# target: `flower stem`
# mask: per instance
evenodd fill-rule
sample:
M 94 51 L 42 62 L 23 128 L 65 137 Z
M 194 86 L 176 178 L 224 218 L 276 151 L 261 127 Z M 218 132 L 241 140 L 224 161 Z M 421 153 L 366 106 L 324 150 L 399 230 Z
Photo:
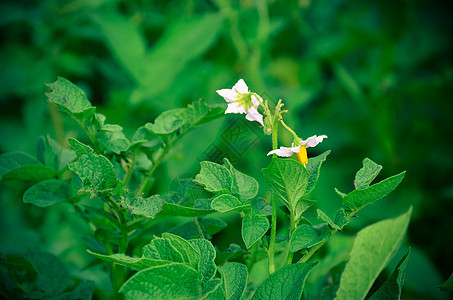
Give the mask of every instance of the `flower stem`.
M 280 123 L 282 124 L 284 128 L 288 130 L 293 136 L 295 140 L 299 140 L 297 139 L 301 140 L 300 139 L 297 135 L 283 120 L 284 119 L 280 119 Z

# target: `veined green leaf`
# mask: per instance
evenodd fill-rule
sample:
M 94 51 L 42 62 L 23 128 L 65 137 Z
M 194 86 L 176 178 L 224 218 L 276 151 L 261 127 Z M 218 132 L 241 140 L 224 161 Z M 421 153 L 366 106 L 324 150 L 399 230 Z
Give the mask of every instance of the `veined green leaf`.
M 317 214 L 318 218 L 322 219 L 325 222 L 331 227 L 334 229 L 341 230 L 341 229 L 337 224 L 333 222 L 329 216 L 325 214 L 322 210 L 318 209 L 317 210 Z
M 200 257 L 198 266 L 198 270 L 200 275 L 200 280 L 203 284 L 207 282 L 213 278 L 217 270 L 217 267 L 215 263 L 216 252 L 214 247 L 208 240 L 204 239 L 193 239 L 188 242 L 200 253 Z
M 95 154 L 94 150 L 89 146 L 84 144 L 77 140 L 73 138 L 69 138 L 68 141 L 68 142 L 73 149 L 76 153 L 76 155 L 80 157 L 81 155 L 85 154 L 89 155 L 90 154 Z
M 363 229 L 358 233 L 350 254 L 350 259 L 346 266 L 342 275 L 336 299 L 364 299 L 378 275 L 397 251 L 405 235 L 409 222 L 412 210 L 412 207 L 408 212 L 396 218 L 385 220 L 369 226 Z
M 181 216 L 190 217 L 201 216 L 213 213 L 216 211 L 209 209 L 202 209 L 184 206 L 176 204 L 164 202 L 162 206 L 162 210 L 159 212 L 158 216 Z
M 351 192 L 344 196 L 342 200 L 344 206 L 352 211 L 356 211 L 362 208 L 367 205 L 372 203 L 387 195 L 395 189 L 400 183 L 404 177 L 405 172 L 401 173 L 393 176 L 381 181 L 380 182 L 363 189 L 358 189 Z
M 298 263 L 284 266 L 283 268 L 270 275 L 270 277 L 259 286 L 252 299 L 260 300 L 261 299 L 278 300 L 282 299 L 291 300 L 297 300 L 301 299 L 302 293 L 306 279 L 311 270 L 315 267 L 316 264 L 306 263 Z
M 160 260 L 152 259 L 144 257 L 132 257 L 122 254 L 102 255 L 104 254 L 95 253 L 89 250 L 87 250 L 90 254 L 102 260 L 114 263 L 135 269 L 139 270 L 143 270 L 151 267 L 169 264 L 171 264 L 174 262 L 164 260 Z
M 216 193 L 231 193 L 233 183 L 233 179 L 230 171 L 224 166 L 208 161 L 204 161 L 200 163 L 201 167 L 200 173 L 196 175 L 195 181 L 200 184 L 204 186 L 206 190 Z
M 404 281 L 404 275 L 407 262 L 408 261 L 409 251 L 400 261 L 393 272 L 390 276 L 369 299 L 371 300 L 390 299 L 401 299 L 401 291 L 403 287 Z
M 272 207 L 262 198 L 255 198 L 251 201 L 251 205 L 253 213 L 253 214 L 267 216 L 272 214 Z
M 127 151 L 130 145 L 129 141 L 126 137 L 123 132 L 123 128 L 121 126 L 113 124 L 105 124 L 100 130 L 98 134 L 99 144 L 102 151 L 107 153 L 112 152 L 118 154 L 122 152 Z
M 366 157 L 363 161 L 363 166 L 356 174 L 354 182 L 356 189 L 363 189 L 368 188 L 369 184 L 375 179 L 382 169 L 382 166 L 377 164 L 370 159 Z
M 227 262 L 219 268 L 219 272 L 221 275 L 223 284 L 223 288 L 225 292 L 225 300 L 238 300 L 242 299 L 247 283 L 248 275 L 247 268 L 245 265 L 235 262 Z
M 304 212 L 318 201 L 306 198 L 301 198 L 297 203 L 295 209 L 295 219 L 298 220 L 299 220 Z
M 71 116 L 80 121 L 86 120 L 90 118 L 94 115 L 95 109 L 91 104 L 87 98 L 83 90 L 78 87 L 65 78 L 58 77 L 56 81 L 47 85 L 51 92 L 45 94 L 47 95 L 49 103 L 53 103 L 66 112 Z
M 144 217 L 154 218 L 161 210 L 164 202 L 164 198 L 159 195 L 153 195 L 147 198 L 144 198 L 140 196 L 131 198 L 126 198 L 124 201 L 126 206 L 130 209 L 132 214 L 146 216 Z
M 306 224 L 302 224 L 298 226 L 291 236 L 290 243 L 290 251 L 295 252 L 302 249 L 306 249 L 314 246 L 322 242 L 329 237 L 331 231 L 326 230 L 327 224 L 323 223 L 314 226 Z
M 215 210 L 222 213 L 226 213 L 227 212 L 237 210 L 235 211 L 240 211 L 248 207 L 250 207 L 250 205 L 243 205 L 243 203 L 237 198 L 231 195 L 227 194 L 223 194 L 214 198 L 211 203 L 211 207 Z
M 186 110 L 186 108 L 174 108 L 176 109 L 171 109 L 163 112 L 156 118 L 154 122 L 154 126 L 151 127 L 154 133 L 159 134 L 169 134 L 175 131 L 183 126 L 184 122 L 182 115 Z
M 263 216 L 254 215 L 253 217 L 247 214 L 242 218 L 242 227 L 241 229 L 242 237 L 247 248 L 248 249 L 266 233 L 269 228 L 269 222 L 267 218 Z
M 254 198 L 257 194 L 259 189 L 259 185 L 257 181 L 252 177 L 245 174 L 235 169 L 228 159 L 224 158 L 224 166 L 228 168 L 230 172 L 233 181 L 231 193 L 236 193 L 240 195 L 242 201 Z
M 202 294 L 202 288 L 198 272 L 192 268 L 183 264 L 174 263 L 165 265 L 148 268 L 137 273 L 124 283 L 120 290 L 128 299 L 141 299 L 145 300 L 164 299 L 186 299 L 199 296 Z
M 24 203 L 29 203 L 39 207 L 47 207 L 70 199 L 75 196 L 72 192 L 70 185 L 66 182 L 60 180 L 52 179 L 48 180 L 42 181 L 31 187 L 24 193 L 23 198 Z
M 286 203 L 290 209 L 294 209 L 298 201 L 305 193 L 307 189 L 309 176 L 307 170 L 299 162 L 289 159 L 273 158 L 271 164 L 266 168 L 262 170 L 267 185 L 274 192 Z

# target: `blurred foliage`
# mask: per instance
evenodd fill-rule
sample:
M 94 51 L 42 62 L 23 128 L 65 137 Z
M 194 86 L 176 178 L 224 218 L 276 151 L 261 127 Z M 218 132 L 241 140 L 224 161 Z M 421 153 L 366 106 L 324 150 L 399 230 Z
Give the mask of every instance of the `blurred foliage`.
M 353 174 L 361 167 L 361 158 L 367 156 L 386 167 L 381 174 L 382 178 L 407 169 L 406 179 L 399 189 L 388 198 L 363 211 L 361 218 L 351 225 L 357 227 L 404 212 L 411 203 L 414 209 L 407 242 L 413 249 L 407 265 L 405 295 L 426 299 L 443 297 L 436 288 L 449 277 L 453 264 L 453 239 L 449 238 L 453 205 L 452 168 L 452 106 L 450 96 L 453 79 L 451 3 L 444 1 L 428 2 L 419 0 L 377 1 L 339 0 L 313 1 L 214 0 L 210 1 L 74 0 L 10 1 L 0 3 L 0 153 L 21 150 L 34 155 L 37 137 L 48 133 L 64 145 L 69 137 L 88 140 L 77 126 L 45 101 L 45 83 L 53 82 L 58 75 L 69 79 L 85 90 L 100 112 L 108 116 L 110 122 L 121 124 L 127 136 L 131 137 L 135 128 L 154 119 L 165 109 L 183 107 L 199 98 L 205 98 L 209 104 L 223 102 L 214 90 L 231 86 L 239 78 L 244 78 L 255 92 L 272 101 L 282 98 L 291 112 L 289 118 L 300 135 L 305 138 L 314 134 L 327 134 L 330 138 L 308 155 L 314 156 L 332 148 L 313 196 L 324 211 L 332 215 L 341 205 L 334 189 L 351 190 Z M 71 274 L 86 279 L 96 279 L 97 285 L 109 282 L 95 269 L 80 272 L 91 259 L 84 254 L 85 247 L 80 241 L 88 230 L 81 221 L 68 211 L 74 208 L 65 204 L 45 210 L 22 203 L 20 193 L 5 186 L 0 191 L 2 203 L 0 245 L 3 253 L 36 249 L 50 251 L 65 261 Z M 180 177 L 190 177 L 198 171 L 201 159 L 219 161 L 225 155 L 240 169 L 263 182 L 260 170 L 268 164 L 266 156 L 272 145 L 259 131 L 235 116 L 228 116 L 187 135 L 170 154 L 170 158 L 158 171 L 160 178 L 171 178 L 157 181 L 152 189 L 159 192 L 167 191 Z M 229 229 L 215 237 L 226 249 L 236 233 Z M 282 141 L 289 145 L 292 137 L 282 132 Z M 420 274 L 429 274 L 429 280 L 420 280 Z M 330 242 L 329 251 L 341 247 Z M 76 232 L 69 229 L 75 226 L 81 229 Z M 336 263 L 341 261 L 341 249 Z M 309 284 L 322 284 L 313 280 Z M 339 243 L 351 243 L 338 239 Z

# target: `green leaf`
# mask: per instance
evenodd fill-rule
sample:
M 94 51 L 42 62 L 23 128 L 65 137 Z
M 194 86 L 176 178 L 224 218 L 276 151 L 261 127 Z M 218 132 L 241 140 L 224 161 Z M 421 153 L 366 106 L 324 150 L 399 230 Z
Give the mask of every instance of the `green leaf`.
M 91 300 L 95 288 L 95 284 L 93 281 L 89 280 L 82 280 L 73 290 L 65 293 L 61 295 L 61 299 L 74 300 L 79 300 L 84 299 Z
M 238 245 L 236 244 L 230 244 L 228 248 L 217 254 L 216 258 L 216 262 L 219 266 L 227 261 L 228 261 L 243 255 L 247 253 L 247 252 Z
M 76 158 L 76 154 L 73 150 L 64 148 L 60 145 L 48 135 L 46 137 L 40 136 L 37 142 L 37 157 L 40 162 L 44 164 L 44 166 L 59 170 L 66 166 L 70 162 Z
M 303 288 L 304 288 L 305 280 L 310 272 L 315 266 L 317 264 L 305 263 L 299 263 L 297 264 L 291 264 L 285 266 L 276 272 L 270 275 L 270 277 L 259 286 L 252 298 L 257 300 L 262 299 L 267 299 L 278 300 L 282 299 L 291 300 L 297 300 L 301 299 Z
M 401 173 L 393 176 L 379 182 L 364 189 L 356 190 L 353 191 L 344 196 L 342 200 L 344 206 L 352 211 L 356 211 L 380 199 L 388 194 L 394 190 L 400 183 L 404 177 L 405 172 Z
M 164 202 L 164 198 L 159 195 L 153 195 L 147 198 L 140 197 L 127 198 L 123 200 L 128 209 L 130 209 L 131 213 L 137 215 L 141 215 L 146 217 L 153 218 L 161 211 Z
M 225 114 L 225 110 L 224 106 L 220 105 L 208 105 L 205 100 L 201 99 L 188 105 L 187 109 L 183 110 L 179 115 L 184 122 L 183 131 L 187 131 L 193 127 L 201 125 L 211 121 L 224 115 Z
M 153 239 L 150 243 L 143 248 L 143 256 L 147 258 L 159 260 L 168 260 L 174 262 L 188 263 L 192 267 L 197 270 L 200 257 L 200 254 L 189 242 L 182 238 L 178 236 L 168 233 L 163 233 L 161 238 L 157 238 Z
M 318 180 L 322 163 L 324 162 L 331 151 L 329 150 L 315 157 L 308 159 L 308 164 L 307 162 L 306 167 L 309 177 L 306 193 L 307 194 L 309 194 L 315 187 Z
M 304 212 L 318 201 L 306 198 L 302 198 L 297 202 L 295 210 L 295 219 L 298 220 L 299 220 Z
M 212 162 L 206 161 L 201 162 L 201 168 L 200 173 L 196 175 L 195 181 L 200 184 L 204 186 L 206 190 L 216 193 L 230 193 L 233 183 L 233 179 L 229 170 L 224 166 Z
M 356 174 L 354 182 L 356 189 L 363 189 L 368 188 L 369 184 L 375 179 L 382 169 L 382 166 L 377 164 L 368 158 L 363 159 L 363 166 Z
M 216 291 L 217 291 L 220 286 L 222 282 L 221 279 L 217 278 L 214 278 L 212 279 L 203 285 L 202 294 L 196 299 L 216 299 L 215 295 L 214 297 Z M 212 297 L 207 297 L 210 296 Z
M 171 203 L 166 203 L 166 202 L 162 204 L 162 209 L 159 213 L 158 216 L 183 216 L 190 217 L 201 216 L 213 213 L 216 211 L 209 209 L 210 210 L 205 209 L 201 209 L 189 207 Z
M 290 159 L 273 158 L 271 164 L 266 168 L 262 170 L 267 186 L 281 198 L 290 209 L 294 209 L 298 201 L 305 193 L 307 188 L 309 176 L 305 167 L 298 162 Z
M 139 270 L 143 270 L 151 267 L 169 264 L 174 263 L 167 260 L 160 260 L 152 259 L 144 257 L 130 257 L 123 254 L 119 254 L 105 255 L 97 253 L 87 250 L 90 254 L 100 259 L 105 261 L 114 263 L 131 268 Z
M 184 121 L 183 117 L 181 115 L 187 110 L 184 108 L 174 108 L 176 109 L 171 109 L 163 112 L 155 119 L 154 126 L 151 127 L 155 134 L 169 134 L 177 130 L 183 125 Z
M 173 22 L 166 30 L 160 39 L 156 41 L 146 56 L 143 65 L 143 74 L 140 78 L 140 87 L 131 97 L 132 103 L 138 103 L 146 99 L 152 98 L 160 95 L 166 90 L 170 89 L 177 76 L 183 69 L 188 62 L 208 50 L 216 38 L 221 28 L 223 20 L 223 16 L 219 14 L 204 14 L 187 18 L 183 18 L 177 22 Z
M 212 209 L 213 209 L 219 212 L 224 213 L 231 211 L 241 211 L 248 207 L 250 207 L 250 205 L 243 205 L 243 203 L 237 198 L 231 195 L 227 194 L 223 194 L 216 197 L 212 200 L 211 205 Z
M 72 189 L 68 183 L 60 180 L 53 179 L 40 182 L 35 185 L 31 187 L 24 193 L 23 198 L 24 203 L 29 203 L 39 207 L 47 207 L 67 200 L 73 197 Z
M 231 192 L 236 193 L 240 195 L 242 201 L 254 198 L 257 194 L 259 189 L 259 184 L 254 178 L 247 175 L 235 169 L 228 159 L 224 158 L 224 165 L 230 170 L 233 183 Z
M 256 216 L 245 215 L 242 220 L 242 226 L 241 231 L 242 237 L 247 249 L 248 249 L 266 233 L 269 228 L 269 222 L 266 217 L 262 216 L 254 215 Z
M 198 276 L 198 272 L 192 268 L 186 265 L 173 263 L 166 265 L 153 267 L 140 271 L 127 280 L 119 291 L 124 294 L 127 299 L 141 299 L 145 300 L 164 299 L 185 299 L 198 296 L 202 293 L 201 283 Z
M 453 272 L 448 279 L 448 280 L 444 282 L 440 287 L 439 285 L 440 290 L 445 291 L 452 291 L 453 289 Z
M 143 64 L 145 56 L 146 48 L 145 40 L 141 31 L 137 23 L 124 17 L 117 13 L 107 13 L 103 12 L 102 14 L 96 14 L 93 19 L 99 27 L 102 35 L 105 40 L 108 47 L 115 57 L 116 59 L 135 81 L 138 82 L 143 74 Z
M 122 185 L 116 177 L 113 164 L 103 155 L 97 155 L 88 150 L 92 148 L 79 147 L 81 143 L 73 139 L 71 145 L 78 145 L 73 149 L 78 153 L 82 153 L 86 150 L 86 153 L 81 155 L 78 160 L 68 165 L 69 169 L 78 175 L 82 181 L 83 184 L 82 191 L 89 191 L 94 194 L 106 191 L 111 191 Z
M 251 203 L 253 214 L 267 216 L 272 214 L 272 207 L 262 198 L 254 198 Z
M 404 281 L 404 275 L 407 262 L 408 261 L 409 251 L 400 261 L 396 267 L 394 271 L 390 276 L 369 299 L 372 300 L 389 299 L 396 299 L 394 300 L 400 299 Z
M 314 226 L 306 224 L 302 224 L 298 226 L 291 236 L 290 243 L 290 251 L 295 252 L 299 250 L 309 248 L 314 246 L 322 242 L 329 237 L 331 231 L 326 230 L 327 224 L 323 223 Z
M 56 176 L 55 170 L 50 168 L 45 167 L 39 161 L 27 154 L 22 152 L 8 152 L 0 155 L 0 180 L 4 181 L 9 180 L 40 181 L 52 178 Z
M 118 154 L 127 151 L 130 145 L 129 141 L 126 137 L 123 132 L 123 128 L 119 125 L 105 124 L 100 130 L 98 134 L 99 144 L 102 151 L 106 153 L 111 152 Z
M 332 283 L 328 286 L 323 289 L 321 297 L 321 300 L 330 300 L 335 298 L 337 290 L 338 290 L 340 283 L 341 278 L 341 274 L 342 274 L 346 265 L 347 261 L 342 261 L 333 267 L 330 271 L 330 276 L 332 279 Z
M 73 138 L 68 138 L 68 141 L 71 147 L 75 152 L 78 157 L 82 156 L 83 154 L 87 154 L 87 155 L 91 154 L 95 154 L 94 150 L 89 146 L 84 144 L 77 140 Z
M 345 225 L 349 223 L 350 219 L 349 215 L 347 213 L 344 208 L 340 208 L 337 212 L 335 218 L 335 224 L 337 224 L 340 229 L 338 230 L 342 230 Z
M 36 283 L 37 287 L 48 295 L 57 295 L 66 289 L 66 288 L 70 283 L 70 276 L 68 271 L 66 267 L 63 262 L 54 255 L 50 253 L 46 252 L 29 252 L 24 254 L 24 258 L 26 258 L 34 267 L 38 276 Z
M 235 262 L 227 262 L 219 268 L 219 272 L 221 276 L 223 284 L 223 288 L 225 292 L 225 300 L 238 300 L 242 299 L 247 283 L 248 275 L 247 268 L 245 265 Z
M 217 271 L 217 267 L 215 263 L 216 252 L 214 247 L 208 240 L 204 239 L 195 239 L 188 242 L 200 253 L 200 257 L 198 266 L 198 270 L 200 274 L 200 282 L 205 283 L 212 279 Z
M 65 78 L 58 77 L 56 81 L 47 85 L 51 92 L 46 93 L 49 102 L 54 104 L 61 109 L 67 113 L 71 116 L 80 121 L 86 120 L 90 118 L 94 115 L 95 109 L 91 104 L 87 98 L 83 90 L 78 87 Z
M 325 222 L 331 227 L 334 229 L 341 230 L 341 229 L 337 224 L 333 222 L 329 216 L 325 214 L 322 210 L 318 209 L 317 210 L 317 214 L 318 218 L 322 219 Z
M 412 207 L 408 212 L 396 218 L 385 220 L 369 226 L 363 229 L 358 233 L 350 254 L 350 259 L 346 266 L 341 278 L 340 285 L 336 299 L 364 299 L 376 278 L 389 261 L 397 251 L 405 235 L 409 222 L 412 210 Z

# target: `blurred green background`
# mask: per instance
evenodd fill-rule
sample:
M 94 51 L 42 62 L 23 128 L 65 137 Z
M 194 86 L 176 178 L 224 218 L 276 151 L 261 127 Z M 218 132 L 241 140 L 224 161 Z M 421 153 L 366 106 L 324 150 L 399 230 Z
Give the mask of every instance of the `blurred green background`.
M 92 0 L 54 0 L 10 1 L 0 3 L 0 153 L 19 150 L 34 154 L 37 137 L 48 134 L 65 145 L 68 136 L 87 140 L 74 122 L 46 104 L 45 84 L 62 75 L 82 88 L 99 111 L 107 116 L 107 123 L 120 123 L 130 138 L 138 126 L 151 121 L 164 110 L 185 105 L 202 97 L 211 103 L 223 103 L 214 90 L 231 87 L 242 77 L 251 90 L 275 103 L 280 97 L 289 111 L 285 118 L 303 139 L 315 134 L 325 134 L 330 137 L 317 147 L 308 149 L 310 156 L 333 150 L 323 168 L 318 186 L 313 195 L 321 209 L 332 216 L 341 203 L 333 188 L 346 192 L 353 189 L 352 181 L 365 156 L 384 166 L 381 179 L 407 169 L 406 178 L 398 189 L 388 197 L 365 209 L 346 234 L 368 224 L 403 213 L 412 204 L 414 211 L 406 242 L 412 249 L 406 279 L 405 296 L 412 299 L 435 299 L 445 297 L 436 287 L 446 280 L 453 269 L 453 243 L 451 214 L 453 210 L 452 170 L 453 106 L 452 6 L 449 1 L 393 0 L 368 1 L 352 0 L 297 1 L 227 0 L 200 1 Z M 102 282 L 99 273 L 79 270 L 86 266 L 87 257 L 81 239 L 89 230 L 66 204 L 45 210 L 22 204 L 21 192 L 7 184 L 1 187 L 0 239 L 2 252 L 21 251 L 31 248 L 39 248 L 59 255 L 75 274 Z M 200 159 L 219 161 L 222 156 L 228 156 L 238 169 L 257 178 L 264 194 L 264 184 L 261 171 L 271 160 L 265 155 L 271 148 L 270 137 L 265 135 L 256 123 L 244 122 L 243 116 L 229 115 L 187 135 L 172 151 L 165 164 L 161 166 L 154 190 L 160 192 L 167 191 L 177 177 L 189 177 L 198 171 Z M 281 131 L 281 144 L 287 146 L 291 143 L 291 135 Z M 217 239 L 228 239 L 226 234 Z

